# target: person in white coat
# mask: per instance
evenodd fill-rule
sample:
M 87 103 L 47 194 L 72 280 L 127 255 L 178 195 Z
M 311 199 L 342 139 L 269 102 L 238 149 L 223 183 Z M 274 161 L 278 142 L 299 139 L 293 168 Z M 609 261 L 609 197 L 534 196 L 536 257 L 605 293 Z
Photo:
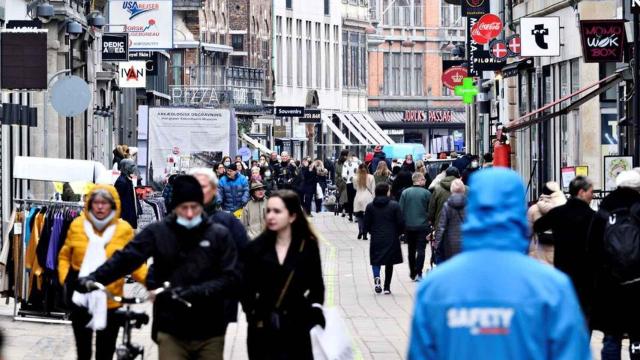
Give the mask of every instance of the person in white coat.
M 366 164 L 363 163 L 359 165 L 354 181 L 355 195 L 353 211 L 358 223 L 359 234 L 358 235 L 358 239 L 367 240 L 367 234 L 364 228 L 364 213 L 368 205 L 373 201 L 375 192 L 375 180 L 373 175 L 369 174 Z
M 354 200 L 356 192 L 354 185 L 355 178 L 358 167 L 362 162 L 356 156 L 352 154 L 350 158 L 343 164 L 342 171 L 342 178 L 346 184 L 347 196 L 347 203 L 345 204 L 347 212 L 349 215 L 349 221 L 353 221 L 354 205 Z

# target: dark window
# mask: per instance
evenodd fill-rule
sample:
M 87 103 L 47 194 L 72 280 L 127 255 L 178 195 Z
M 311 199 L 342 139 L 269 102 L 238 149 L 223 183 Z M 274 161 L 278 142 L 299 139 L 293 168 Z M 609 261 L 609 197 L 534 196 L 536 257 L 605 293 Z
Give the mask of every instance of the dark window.
M 236 51 L 243 51 L 244 47 L 244 35 L 240 34 L 233 34 L 232 37 L 232 46 L 235 52 Z
M 324 15 L 329 15 L 330 13 L 330 7 L 329 2 L 331 1 L 327 0 L 324 0 Z
M 286 0 L 286 8 L 288 9 L 292 9 L 292 0 Z

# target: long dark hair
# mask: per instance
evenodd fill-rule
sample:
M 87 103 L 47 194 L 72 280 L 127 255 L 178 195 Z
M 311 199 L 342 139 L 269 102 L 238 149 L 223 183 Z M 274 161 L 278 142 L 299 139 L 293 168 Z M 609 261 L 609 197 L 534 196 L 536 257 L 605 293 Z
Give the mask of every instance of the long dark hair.
M 269 199 L 276 198 L 280 198 L 284 203 L 286 208 L 290 214 L 295 214 L 296 218 L 291 225 L 292 242 L 305 239 L 309 240 L 318 241 L 310 226 L 301 205 L 298 195 L 293 190 L 280 190 L 272 193 Z M 266 236 L 275 240 L 277 236 L 276 232 L 266 228 L 264 232 Z

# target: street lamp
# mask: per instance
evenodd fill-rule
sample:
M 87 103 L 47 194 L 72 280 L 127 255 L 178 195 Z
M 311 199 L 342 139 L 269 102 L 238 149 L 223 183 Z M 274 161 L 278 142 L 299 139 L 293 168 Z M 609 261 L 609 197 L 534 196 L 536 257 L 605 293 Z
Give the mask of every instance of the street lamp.
M 101 29 L 106 25 L 106 20 L 102 15 L 100 12 L 96 11 L 97 12 L 93 12 L 88 16 L 87 21 L 88 25 L 92 26 L 96 28 Z
M 39 4 L 36 8 L 36 16 L 41 22 L 45 23 L 49 22 L 54 15 L 54 8 L 51 4 L 47 3 L 41 3 L 43 4 Z

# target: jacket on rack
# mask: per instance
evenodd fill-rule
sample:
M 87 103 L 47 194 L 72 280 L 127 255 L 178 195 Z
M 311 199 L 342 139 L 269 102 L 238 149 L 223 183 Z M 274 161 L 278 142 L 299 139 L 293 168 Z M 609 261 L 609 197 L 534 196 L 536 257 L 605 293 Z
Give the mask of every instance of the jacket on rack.
M 109 225 L 115 224 L 116 228 L 114 234 L 107 244 L 105 248 L 107 259 L 111 257 L 115 252 L 123 249 L 134 236 L 134 232 L 131 226 L 125 221 L 120 218 L 121 206 L 119 197 L 114 187 L 106 185 L 97 185 L 86 197 L 85 206 L 82 215 L 72 222 L 61 250 L 58 256 L 58 277 L 60 284 L 64 284 L 70 271 L 74 271 L 79 272 L 89 243 L 89 239 L 84 229 L 84 223 L 87 217 L 89 211 L 88 202 L 93 192 L 100 189 L 106 189 L 114 198 L 116 205 L 116 213 L 113 220 Z M 123 292 L 124 278 L 120 278 L 107 285 L 107 289 L 112 295 L 122 296 Z M 132 272 L 134 279 L 140 283 L 144 283 L 147 271 L 146 265 L 142 265 L 136 270 Z M 119 307 L 121 305 L 108 298 L 108 308 L 110 309 Z M 101 235 L 106 228 L 101 232 L 94 228 L 97 234 Z

